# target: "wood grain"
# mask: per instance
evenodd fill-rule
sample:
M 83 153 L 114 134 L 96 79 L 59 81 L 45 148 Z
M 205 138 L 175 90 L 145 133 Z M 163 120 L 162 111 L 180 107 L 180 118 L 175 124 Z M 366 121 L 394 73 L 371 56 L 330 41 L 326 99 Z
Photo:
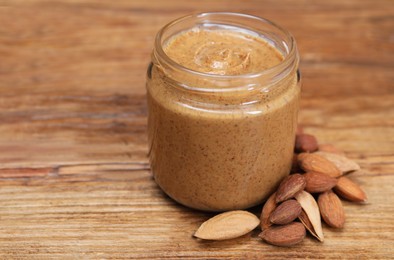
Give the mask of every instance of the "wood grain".
M 394 90 L 394 6 L 391 0 L 309 1 L 305 0 L 265 1 L 220 0 L 216 1 L 126 1 L 72 0 L 68 1 L 22 0 L 0 1 L 0 259 L 139 259 L 188 258 L 219 259 L 280 259 L 289 258 L 340 259 L 391 259 L 394 253 Z M 345 202 L 347 221 L 343 232 L 324 227 L 326 241 L 322 244 L 309 237 L 301 244 L 293 248 L 278 248 L 262 243 L 256 231 L 238 239 L 216 242 L 202 242 L 192 238 L 193 231 L 212 214 L 191 210 L 176 204 L 160 191 L 151 177 L 147 159 L 145 73 L 156 31 L 170 20 L 192 12 L 217 10 L 243 12 L 269 18 L 290 30 L 297 39 L 302 60 L 303 94 L 300 122 L 322 142 L 334 143 L 362 166 L 362 170 L 349 176 L 364 187 L 369 197 L 367 205 L 358 205 Z M 251 210 L 258 215 L 261 208 L 257 207 Z

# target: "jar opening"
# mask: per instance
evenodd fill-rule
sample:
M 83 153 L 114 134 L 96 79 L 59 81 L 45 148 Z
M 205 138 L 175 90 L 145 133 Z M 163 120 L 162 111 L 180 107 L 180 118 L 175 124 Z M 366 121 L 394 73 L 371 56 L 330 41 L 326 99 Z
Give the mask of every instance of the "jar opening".
M 286 30 L 272 22 L 263 18 L 245 14 L 224 12 L 213 12 L 211 13 L 204 13 L 188 15 L 173 21 L 162 28 L 158 33 L 156 37 L 154 51 L 154 62 L 156 62 L 161 66 L 163 70 L 171 74 L 178 73 L 186 74 L 190 77 L 204 78 L 206 80 L 215 80 L 218 88 L 229 88 L 228 82 L 233 81 L 243 81 L 245 84 L 238 84 L 236 88 L 248 86 L 249 89 L 251 85 L 244 81 L 253 80 L 257 78 L 264 78 L 274 82 L 279 80 L 285 74 L 290 73 L 293 69 L 298 67 L 299 58 L 295 41 L 292 35 Z M 237 29 L 247 31 L 247 33 L 262 39 L 282 54 L 284 60 L 273 66 L 263 70 L 251 73 L 232 75 L 226 75 L 203 72 L 191 69 L 180 64 L 167 55 L 163 47 L 171 37 L 181 32 L 195 28 L 211 28 L 217 26 L 229 29 Z M 196 86 L 187 86 L 196 90 L 200 90 Z M 230 86 L 232 90 L 234 86 Z

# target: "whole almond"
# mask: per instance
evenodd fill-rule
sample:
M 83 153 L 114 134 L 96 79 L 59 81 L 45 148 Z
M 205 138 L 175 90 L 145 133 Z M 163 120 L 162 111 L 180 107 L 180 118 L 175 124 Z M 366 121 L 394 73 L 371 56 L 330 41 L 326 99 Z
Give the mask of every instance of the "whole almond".
M 333 145 L 331 144 L 319 144 L 318 147 L 318 151 L 326 152 L 331 153 L 342 155 L 345 155 L 344 152 Z
M 324 241 L 324 237 L 321 224 L 321 220 L 319 208 L 317 203 L 311 194 L 305 191 L 301 191 L 297 193 L 295 197 L 297 201 L 301 204 L 301 206 L 305 212 L 309 219 L 309 220 L 313 227 L 313 229 L 319 241 L 323 242 Z
M 296 200 L 292 199 L 291 200 L 287 200 L 283 202 L 271 213 L 270 218 L 270 222 L 274 224 L 277 224 L 282 225 L 291 223 L 294 220 L 299 216 L 302 210 L 301 206 Z
M 324 221 L 330 226 L 336 228 L 343 228 L 345 221 L 345 215 L 343 207 L 341 202 L 337 195 L 331 191 L 327 191 L 319 195 L 318 199 L 318 203 L 321 215 Z
M 297 134 L 296 136 L 295 147 L 295 151 L 298 152 L 313 152 L 317 150 L 318 150 L 318 143 L 316 139 L 313 135 L 307 134 Z
M 302 223 L 296 222 L 291 223 L 286 225 L 280 226 L 273 226 L 265 230 L 259 234 L 259 237 L 263 239 L 267 243 L 278 246 L 291 246 L 300 243 L 304 238 L 306 234 L 306 230 Z
M 304 189 L 306 182 L 304 176 L 300 174 L 293 174 L 288 176 L 281 182 L 281 183 L 276 193 L 276 203 L 279 203 L 285 200 L 292 198 L 298 192 Z
M 272 225 L 272 224 L 269 219 L 272 212 L 275 210 L 276 206 L 275 197 L 276 199 L 276 193 L 273 193 L 267 200 L 264 205 L 262 209 L 262 212 L 260 218 L 260 225 L 262 230 L 266 229 L 267 228 Z
M 319 193 L 327 191 L 332 189 L 337 183 L 337 179 L 329 176 L 325 174 L 317 172 L 308 172 L 304 174 L 304 175 L 306 182 L 305 191 L 312 193 Z
M 341 197 L 347 200 L 354 202 L 363 202 L 367 201 L 367 197 L 365 193 L 361 188 L 361 187 L 349 179 L 349 178 L 343 176 L 338 179 L 337 185 L 334 188 L 335 193 L 336 193 Z
M 341 171 L 331 162 L 325 158 L 315 153 L 302 153 L 297 156 L 300 167 L 306 172 L 313 171 L 323 173 L 335 178 L 336 177 L 341 176 Z
M 323 152 L 319 151 L 314 154 L 318 154 L 323 157 L 332 162 L 341 172 L 343 174 L 350 172 L 355 171 L 360 169 L 360 166 L 355 162 L 349 159 L 343 155 L 326 152 Z
M 198 238 L 212 240 L 222 240 L 234 238 L 239 237 L 248 233 L 254 229 L 260 224 L 260 220 L 253 214 L 246 211 L 237 210 L 223 213 L 215 216 L 204 222 L 198 229 L 195 233 L 194 236 Z

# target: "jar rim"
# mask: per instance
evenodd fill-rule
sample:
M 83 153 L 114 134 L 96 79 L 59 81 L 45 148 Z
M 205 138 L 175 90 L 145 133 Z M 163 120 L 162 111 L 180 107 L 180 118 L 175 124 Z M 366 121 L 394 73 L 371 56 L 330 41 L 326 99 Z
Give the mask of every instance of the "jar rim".
M 291 33 L 282 27 L 267 19 L 260 17 L 248 14 L 232 12 L 204 12 L 202 13 L 196 13 L 183 16 L 170 22 L 163 27 L 161 29 L 157 34 L 155 40 L 155 46 L 154 51 L 155 55 L 163 58 L 162 60 L 169 66 L 181 71 L 191 74 L 195 76 L 204 77 L 215 79 L 228 80 L 249 78 L 249 79 L 262 77 L 276 74 L 285 70 L 294 62 L 298 62 L 298 54 L 295 40 Z M 286 52 L 282 61 L 274 66 L 268 68 L 257 72 L 234 75 L 225 75 L 203 72 L 197 71 L 186 67 L 178 63 L 166 54 L 163 48 L 162 42 L 163 34 L 170 28 L 189 19 L 208 17 L 206 16 L 219 15 L 237 18 L 240 18 L 258 21 L 271 26 L 283 33 L 287 39 L 283 39 L 286 44 Z

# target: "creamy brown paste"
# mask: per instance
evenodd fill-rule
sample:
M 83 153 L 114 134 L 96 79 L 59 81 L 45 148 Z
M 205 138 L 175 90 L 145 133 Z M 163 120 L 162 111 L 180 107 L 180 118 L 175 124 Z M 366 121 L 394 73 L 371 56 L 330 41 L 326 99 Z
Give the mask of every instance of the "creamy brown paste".
M 299 95 L 299 88 L 295 71 L 267 91 L 259 91 L 252 93 L 244 100 L 244 96 L 232 93 L 228 103 L 225 98 L 212 94 L 196 95 L 179 90 L 170 79 L 167 72 L 155 64 L 150 72 L 147 88 L 149 115 L 148 119 L 151 168 L 157 183 L 170 197 L 187 206 L 198 209 L 216 211 L 247 208 L 261 203 L 289 171 L 292 157 Z M 177 34 L 164 45 L 164 51 L 172 60 L 185 67 L 195 71 L 224 75 L 239 75 L 258 72 L 274 66 L 283 61 L 283 56 L 263 39 L 252 35 L 225 29 L 196 29 Z M 185 82 L 194 86 L 213 89 L 217 86 L 213 82 L 184 76 Z M 259 101 L 247 106 L 240 105 L 249 98 Z M 198 105 L 202 102 L 209 105 Z
M 166 54 L 172 59 L 183 66 L 196 71 L 215 74 L 226 75 L 238 75 L 259 72 L 278 64 L 283 60 L 283 56 L 265 41 L 263 39 L 235 31 L 223 30 L 207 30 L 195 29 L 180 34 L 173 38 L 166 44 L 165 49 Z

